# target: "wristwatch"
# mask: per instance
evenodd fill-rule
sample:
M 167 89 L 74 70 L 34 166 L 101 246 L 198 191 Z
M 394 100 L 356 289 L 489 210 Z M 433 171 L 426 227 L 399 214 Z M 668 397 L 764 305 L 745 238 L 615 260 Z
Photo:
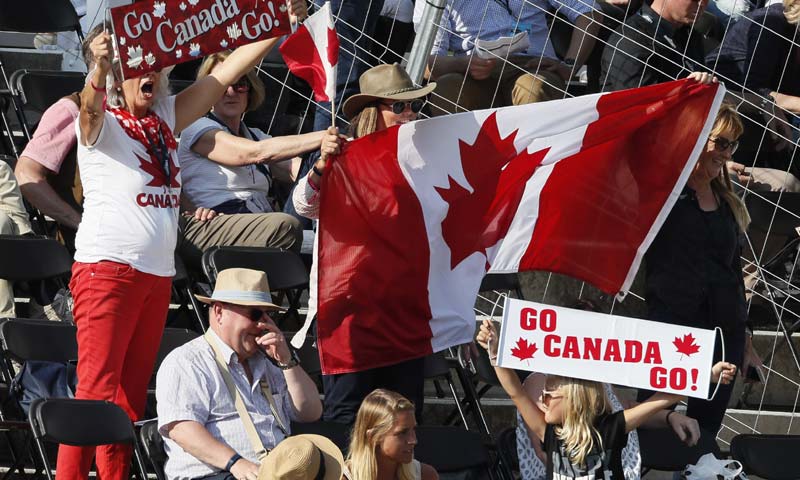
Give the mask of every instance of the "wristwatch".
M 560 62 L 563 64 L 571 69 L 575 67 L 576 61 L 574 58 L 566 58 Z
M 295 349 L 290 348 L 291 358 L 288 363 L 284 364 L 276 361 L 274 363 L 279 369 L 283 370 L 287 370 L 295 367 L 296 366 L 300 365 L 300 360 Z

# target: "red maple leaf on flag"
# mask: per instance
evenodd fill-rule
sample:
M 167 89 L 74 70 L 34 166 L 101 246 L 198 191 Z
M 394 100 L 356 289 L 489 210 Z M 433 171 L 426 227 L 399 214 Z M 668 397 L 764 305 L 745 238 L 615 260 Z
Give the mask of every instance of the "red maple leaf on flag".
M 495 113 L 492 113 L 484 122 L 473 145 L 459 139 L 459 147 L 463 172 L 468 184 L 466 189 L 450 175 L 448 188 L 435 187 L 441 198 L 449 204 L 448 212 L 442 224 L 442 234 L 451 252 L 451 269 L 476 251 L 486 255 L 486 249 L 494 245 L 505 236 L 515 215 L 525 188 L 525 184 L 550 150 L 546 148 L 530 154 L 525 150 L 518 154 L 514 143 L 517 129 L 505 138 L 500 137 Z
M 535 342 L 530 344 L 523 338 L 519 338 L 517 341 L 516 346 L 511 348 L 511 355 L 518 358 L 520 360 L 532 359 L 534 355 L 538 349 L 536 346 Z
M 696 353 L 700 351 L 700 346 L 695 343 L 695 339 L 691 333 L 683 335 L 683 338 L 679 337 L 675 337 L 673 344 L 676 348 L 677 352 L 682 354 L 680 359 L 682 359 L 684 355 L 689 356 Z
M 140 164 L 139 166 L 141 170 L 153 177 L 151 181 L 145 185 L 150 186 L 167 186 L 170 188 L 177 188 L 181 186 L 177 179 L 177 175 L 180 169 L 173 161 L 172 156 L 169 157 L 170 167 L 170 175 L 169 182 L 167 182 L 166 173 L 160 164 L 158 164 L 156 160 L 151 157 L 145 159 L 136 154 L 136 156 Z

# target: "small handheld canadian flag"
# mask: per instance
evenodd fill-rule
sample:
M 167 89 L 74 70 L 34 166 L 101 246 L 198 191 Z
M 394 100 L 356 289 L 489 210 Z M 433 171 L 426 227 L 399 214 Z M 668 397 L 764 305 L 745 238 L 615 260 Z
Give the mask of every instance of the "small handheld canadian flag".
M 306 19 L 296 32 L 289 36 L 281 46 L 280 50 L 289 69 L 292 73 L 308 82 L 314 93 L 315 100 L 321 102 L 328 101 L 332 102 L 336 92 L 336 66 L 338 62 L 339 42 L 334 26 L 329 2 L 326 2 L 318 11 Z

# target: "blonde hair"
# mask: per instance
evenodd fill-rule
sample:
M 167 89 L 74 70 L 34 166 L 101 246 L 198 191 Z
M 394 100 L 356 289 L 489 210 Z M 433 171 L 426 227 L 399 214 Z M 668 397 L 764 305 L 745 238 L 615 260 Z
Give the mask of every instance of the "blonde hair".
M 265 86 L 257 74 L 256 69 L 251 69 L 244 75 L 251 87 L 248 93 L 247 111 L 254 111 L 263 103 L 266 97 Z M 231 50 L 226 50 L 211 55 L 205 58 L 198 69 L 196 79 L 199 80 L 209 75 L 214 68 L 219 64 L 224 62 L 232 52 Z
M 346 461 L 351 474 L 350 480 L 374 480 L 377 476 L 377 453 L 381 440 L 392 431 L 397 414 L 403 412 L 414 412 L 414 404 L 400 394 L 384 389 L 376 389 L 365 397 L 358 411 L 352 433 L 348 456 Z M 414 480 L 413 462 L 399 465 L 397 480 Z
M 547 379 L 545 388 L 549 390 L 558 390 L 563 396 L 561 400 L 564 416 L 562 424 L 555 428 L 555 433 L 562 442 L 566 452 L 571 462 L 576 465 L 584 465 L 586 458 L 595 447 L 602 451 L 602 441 L 594 425 L 595 421 L 598 416 L 611 411 L 610 404 L 601 383 L 593 381 L 550 375 Z
M 359 138 L 373 133 L 377 130 L 378 110 L 377 104 L 373 102 L 364 107 L 363 109 L 350 120 L 349 134 L 354 138 Z
M 797 25 L 800 21 L 800 0 L 783 0 L 784 8 L 784 15 L 789 24 Z
M 744 203 L 734 190 L 726 167 L 723 166 L 718 177 L 712 179 L 711 184 L 712 191 L 720 198 L 724 200 L 731 210 L 738 225 L 742 232 L 745 232 L 750 222 L 750 217 L 748 212 Z M 742 121 L 734 106 L 728 103 L 722 103 L 711 132 L 711 137 L 716 137 L 722 135 L 732 139 L 740 138 L 745 128 Z

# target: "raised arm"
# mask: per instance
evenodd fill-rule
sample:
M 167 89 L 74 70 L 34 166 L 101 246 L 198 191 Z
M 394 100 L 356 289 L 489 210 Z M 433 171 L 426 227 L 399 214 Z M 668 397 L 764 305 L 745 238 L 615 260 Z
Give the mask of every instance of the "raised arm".
M 79 141 L 83 145 L 90 146 L 95 144 L 103 125 L 104 117 L 103 101 L 105 94 L 107 74 L 110 70 L 113 56 L 113 49 L 110 35 L 106 31 L 94 38 L 90 44 L 90 50 L 94 58 L 96 67 L 89 76 L 81 94 L 81 106 L 78 120 L 80 127 Z
M 211 74 L 197 81 L 177 95 L 175 107 L 176 120 L 175 131 L 179 132 L 209 111 L 213 104 L 220 99 L 228 85 L 232 84 L 243 75 L 260 63 L 261 59 L 277 44 L 280 38 L 276 37 L 245 45 L 238 48 Z M 294 18 L 303 19 L 307 14 L 305 0 L 288 0 L 290 15 Z
M 657 413 L 672 406 L 683 398 L 681 395 L 662 392 L 658 392 L 643 402 L 635 406 L 624 411 L 627 432 L 637 428 Z M 711 377 L 711 381 L 715 383 L 729 384 L 735 378 L 736 370 L 736 366 L 726 362 L 717 362 L 712 368 Z
M 292 135 L 270 138 L 258 141 L 232 135 L 224 130 L 212 130 L 203 134 L 191 147 L 192 151 L 222 165 L 229 166 L 240 166 L 261 163 L 269 163 L 281 161 L 318 149 L 326 132 L 320 131 L 297 135 Z
M 495 366 L 495 371 L 502 386 L 520 413 L 526 425 L 539 439 L 543 441 L 546 428 L 544 414 L 536 405 L 533 399 L 527 394 L 515 372 L 510 369 Z M 482 322 L 476 341 L 488 352 L 492 362 L 496 362 L 496 357 L 498 337 L 496 330 L 492 322 L 487 319 Z

